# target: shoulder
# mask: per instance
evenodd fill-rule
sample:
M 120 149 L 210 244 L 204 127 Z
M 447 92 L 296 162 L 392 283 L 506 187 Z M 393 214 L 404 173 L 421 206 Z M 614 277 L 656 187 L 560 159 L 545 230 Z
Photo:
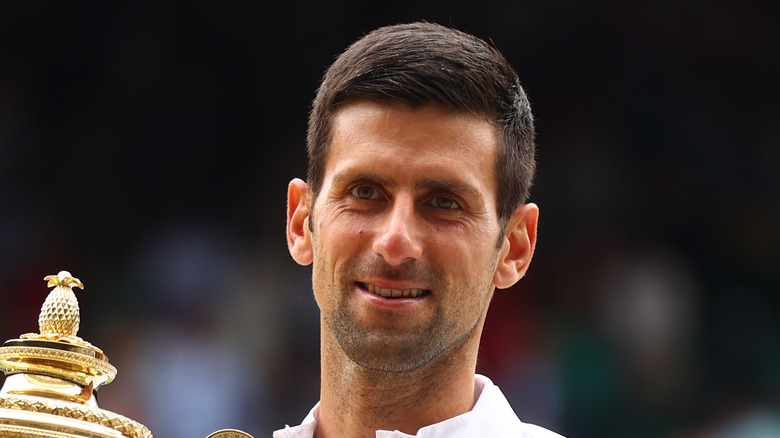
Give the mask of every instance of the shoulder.
M 533 424 L 523 423 L 522 432 L 519 436 L 526 438 L 564 438 L 563 436 L 542 427 Z
M 562 436 L 543 427 L 536 425 L 522 422 L 512 408 L 502 392 L 489 378 L 477 374 L 475 380 L 477 388 L 482 390 L 472 412 L 482 417 L 484 428 L 493 429 L 494 436 L 528 438 L 563 438 Z

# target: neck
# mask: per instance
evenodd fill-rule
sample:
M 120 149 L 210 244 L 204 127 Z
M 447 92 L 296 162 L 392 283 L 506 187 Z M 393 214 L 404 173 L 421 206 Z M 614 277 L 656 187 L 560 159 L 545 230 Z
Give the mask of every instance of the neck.
M 374 438 L 376 430 L 395 430 L 414 435 L 421 428 L 467 412 L 473 407 L 475 401 L 474 378 L 481 323 L 468 338 L 444 352 L 430 363 L 413 371 L 400 373 L 379 371 L 365 368 L 354 363 L 345 355 L 323 321 L 322 326 L 322 363 L 321 367 L 322 383 L 317 438 Z

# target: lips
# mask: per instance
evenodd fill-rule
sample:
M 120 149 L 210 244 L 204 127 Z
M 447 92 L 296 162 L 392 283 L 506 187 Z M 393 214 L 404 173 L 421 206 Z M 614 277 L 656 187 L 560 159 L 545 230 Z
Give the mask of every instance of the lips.
M 364 283 L 358 283 L 359 286 L 376 295 L 386 298 L 419 298 L 430 294 L 430 290 L 410 288 L 412 289 L 390 289 L 378 287 L 372 284 Z

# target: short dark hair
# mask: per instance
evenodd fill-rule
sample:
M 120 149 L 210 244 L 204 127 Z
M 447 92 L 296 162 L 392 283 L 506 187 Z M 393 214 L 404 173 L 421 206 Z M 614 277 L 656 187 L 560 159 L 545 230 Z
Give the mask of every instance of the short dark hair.
M 316 198 L 322 186 L 325 166 L 332 137 L 332 119 L 341 106 L 360 99 L 390 100 L 403 102 L 413 107 L 436 104 L 458 111 L 467 111 L 486 119 L 496 127 L 499 138 L 496 155 L 497 199 L 498 216 L 504 224 L 515 209 L 527 201 L 535 170 L 535 133 L 530 104 L 516 73 L 497 49 L 475 36 L 433 23 L 420 22 L 383 27 L 375 30 L 351 45 L 326 71 L 313 103 L 308 125 L 307 145 L 309 164 L 307 180 Z

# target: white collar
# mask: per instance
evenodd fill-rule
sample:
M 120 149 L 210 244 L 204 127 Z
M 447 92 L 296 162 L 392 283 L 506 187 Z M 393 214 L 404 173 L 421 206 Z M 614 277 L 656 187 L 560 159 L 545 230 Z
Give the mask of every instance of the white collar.
M 419 429 L 416 435 L 411 435 L 398 431 L 392 431 L 380 430 L 376 431 L 376 438 L 448 438 L 482 436 L 500 437 L 505 436 L 535 438 L 562 438 L 561 436 L 540 427 L 523 423 L 519 420 L 501 391 L 489 378 L 476 373 L 475 378 L 475 392 L 477 400 L 471 411 Z M 318 402 L 312 409 L 300 425 L 292 427 L 287 426 L 283 429 L 274 432 L 273 438 L 312 438 L 316 432 L 320 403 Z

